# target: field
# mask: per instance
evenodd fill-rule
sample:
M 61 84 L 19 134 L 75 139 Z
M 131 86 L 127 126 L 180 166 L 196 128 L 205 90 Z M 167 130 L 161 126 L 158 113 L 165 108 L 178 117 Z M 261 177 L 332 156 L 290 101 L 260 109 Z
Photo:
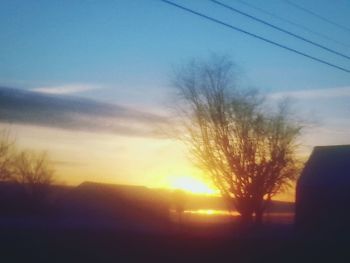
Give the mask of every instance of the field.
M 195 195 L 189 196 L 184 213 L 177 214 L 171 204 L 171 193 L 139 187 L 92 184 L 84 184 L 75 188 L 65 188 L 55 187 L 57 200 L 39 214 L 24 210 L 20 205 L 23 200 L 19 199 L 16 207 L 13 202 L 7 202 L 10 206 L 7 211 L 3 206 L 3 212 L 0 218 L 0 262 L 203 262 L 331 262 L 336 258 L 339 263 L 346 257 L 347 238 L 302 235 L 296 231 L 293 221 L 294 203 L 273 201 L 264 218 L 264 224 L 260 227 L 243 227 L 240 223 L 238 213 L 224 211 L 221 198 Z M 4 185 L 3 190 L 8 189 L 9 185 Z
M 336 243 L 325 240 L 311 240 L 303 239 L 294 235 L 290 225 L 270 225 L 259 231 L 240 232 L 233 226 L 205 226 L 194 228 L 188 228 L 178 229 L 177 232 L 157 234 L 146 234 L 118 231 L 111 229 L 57 228 L 43 225 L 33 228 L 11 228 L 1 229 L 1 236 L 0 241 L 2 262 L 346 262 L 346 243 Z

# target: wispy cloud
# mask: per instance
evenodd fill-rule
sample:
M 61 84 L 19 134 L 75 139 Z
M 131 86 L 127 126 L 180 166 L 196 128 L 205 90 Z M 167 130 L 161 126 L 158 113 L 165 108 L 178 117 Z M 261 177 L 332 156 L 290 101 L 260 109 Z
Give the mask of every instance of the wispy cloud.
M 67 85 L 55 86 L 47 86 L 35 88 L 31 90 L 31 91 L 49 94 L 53 94 L 62 95 L 70 94 L 79 93 L 91 90 L 99 89 L 100 87 L 96 85 L 86 84 L 65 84 Z
M 278 99 L 288 97 L 298 99 L 320 99 L 331 98 L 350 97 L 350 87 L 335 87 L 337 88 L 318 89 L 293 91 L 279 92 L 269 94 L 268 97 L 272 99 Z
M 74 130 L 82 130 L 94 132 L 103 132 L 131 136 L 151 137 L 158 136 L 155 132 L 156 128 L 166 122 L 166 118 L 158 115 L 121 106 L 67 95 L 55 94 L 46 94 L 35 92 L 10 88 L 0 88 L 0 122 L 5 122 L 18 123 Z

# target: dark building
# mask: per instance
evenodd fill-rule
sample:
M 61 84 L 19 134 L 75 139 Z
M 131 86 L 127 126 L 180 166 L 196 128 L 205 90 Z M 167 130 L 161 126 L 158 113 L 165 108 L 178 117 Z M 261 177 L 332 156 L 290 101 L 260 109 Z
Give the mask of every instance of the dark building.
M 297 229 L 304 232 L 320 233 L 318 234 L 349 232 L 350 224 L 350 145 L 338 145 L 336 146 L 321 146 L 315 147 L 301 174 L 296 187 L 295 221 Z

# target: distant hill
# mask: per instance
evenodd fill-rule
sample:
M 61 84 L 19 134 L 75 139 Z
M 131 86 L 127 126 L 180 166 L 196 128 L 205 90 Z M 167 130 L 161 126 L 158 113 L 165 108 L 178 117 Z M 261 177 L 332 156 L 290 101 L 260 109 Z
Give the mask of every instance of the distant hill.
M 174 190 L 168 189 L 150 188 L 143 186 L 122 185 L 114 184 L 107 184 L 88 182 L 84 182 L 75 189 L 99 188 L 98 186 L 119 193 L 119 197 L 132 201 L 143 203 L 151 201 L 155 202 L 159 202 L 171 209 L 174 205 L 173 194 Z M 186 200 L 184 203 L 184 210 L 201 210 L 205 209 L 220 210 L 226 210 L 229 208 L 222 198 L 218 196 L 195 194 L 186 192 Z M 288 212 L 294 212 L 294 202 L 272 201 L 270 205 L 267 209 L 267 212 L 279 213 Z M 230 209 L 234 210 L 233 204 Z
M 168 189 L 162 189 L 150 188 L 143 186 L 124 185 L 114 184 L 109 184 L 90 182 L 85 182 L 75 187 L 55 185 L 50 186 L 50 194 L 47 199 L 49 203 L 56 205 L 76 211 L 83 210 L 83 208 L 98 211 L 102 211 L 103 207 L 108 210 L 108 206 L 113 208 L 120 207 L 121 210 L 123 206 L 130 208 L 134 207 L 139 210 L 155 210 L 160 209 L 167 210 L 174 207 L 174 190 Z M 216 196 L 193 194 L 187 192 L 184 204 L 184 210 L 191 210 L 210 209 L 215 210 L 227 210 L 229 207 L 220 196 Z M 23 197 L 20 186 L 14 183 L 2 182 L 0 185 L 0 204 L 6 205 L 8 211 L 13 206 L 19 204 L 19 199 Z M 279 213 L 290 212 L 294 212 L 294 203 L 290 202 L 272 201 L 270 206 L 268 207 L 267 212 Z M 234 210 L 234 207 L 231 205 L 230 209 Z
M 144 186 L 123 185 L 115 184 L 109 184 L 90 182 L 85 182 L 75 187 L 73 186 L 66 186 L 54 185 L 50 186 L 50 196 L 48 196 L 48 202 L 68 209 L 68 207 L 76 212 L 86 210 L 100 211 L 102 213 L 103 207 L 109 207 L 113 208 L 124 209 L 123 207 L 134 208 L 139 211 L 146 210 L 152 211 L 161 210 L 166 211 L 174 207 L 174 190 L 166 189 L 149 188 Z M 215 196 L 186 193 L 184 205 L 184 210 L 201 210 L 205 209 L 218 210 L 227 210 L 228 206 L 221 197 Z M 20 185 L 3 181 L 0 185 L 0 204 L 6 204 L 6 210 L 12 210 L 8 208 L 15 203 L 19 203 L 19 199 L 23 197 Z M 294 212 L 294 203 L 290 202 L 272 201 L 270 206 L 268 207 L 267 212 L 279 213 L 290 212 Z M 233 205 L 230 209 L 234 210 Z

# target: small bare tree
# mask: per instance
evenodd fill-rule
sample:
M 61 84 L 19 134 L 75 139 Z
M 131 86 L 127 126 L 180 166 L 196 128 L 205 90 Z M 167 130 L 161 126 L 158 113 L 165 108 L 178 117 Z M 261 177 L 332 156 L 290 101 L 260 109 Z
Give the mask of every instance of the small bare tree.
M 255 214 L 255 223 L 261 223 L 263 214 L 271 198 L 290 182 L 294 180 L 297 173 L 297 161 L 295 151 L 297 146 L 296 141 L 302 127 L 289 119 L 288 108 L 282 103 L 276 111 L 268 111 L 263 99 L 256 92 L 237 90 L 234 79 L 233 63 L 226 57 L 215 56 L 208 62 L 193 61 L 178 71 L 175 76 L 173 84 L 178 94 L 177 113 L 179 123 L 181 128 L 177 135 L 189 148 L 191 155 L 199 166 L 210 175 L 213 182 L 227 201 L 233 203 L 245 223 L 253 220 Z
M 11 167 L 12 158 L 14 154 L 14 142 L 16 142 L 12 139 L 8 130 L 3 130 L 1 131 L 0 132 L 0 181 L 6 181 L 11 179 L 12 170 Z
M 13 176 L 14 180 L 22 185 L 33 203 L 33 204 L 37 205 L 43 202 L 48 192 L 48 187 L 52 184 L 53 180 L 54 171 L 51 166 L 46 153 L 44 152 L 40 153 L 36 153 L 28 151 L 22 151 L 14 158 L 13 167 L 14 171 Z

